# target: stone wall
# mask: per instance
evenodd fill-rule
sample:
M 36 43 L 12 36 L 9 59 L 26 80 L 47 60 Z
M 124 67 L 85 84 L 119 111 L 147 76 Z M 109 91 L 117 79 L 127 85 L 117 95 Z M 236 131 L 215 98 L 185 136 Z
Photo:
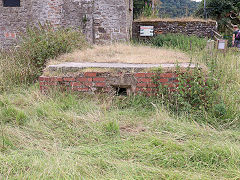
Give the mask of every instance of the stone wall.
M 93 18 L 94 6 L 94 2 L 91 0 L 64 0 L 64 2 L 62 6 L 61 17 L 61 21 L 60 25 L 64 27 L 81 28 L 86 37 L 89 42 L 93 43 L 94 34 L 93 25 Z
M 133 4 L 131 0 L 96 0 L 94 6 L 95 10 L 94 15 L 94 21 L 95 37 L 95 41 L 99 43 L 104 43 L 108 41 L 108 39 L 110 39 L 114 41 L 125 41 L 129 39 L 130 38 L 131 30 L 131 25 L 133 13 Z
M 45 0 L 38 2 L 38 0 L 32 1 L 26 0 L 22 0 L 21 3 L 21 7 L 3 7 L 3 1 L 0 1 L 0 47 L 4 47 L 9 46 L 15 43 L 16 39 L 18 38 L 18 34 L 23 31 L 25 31 L 27 26 L 33 22 L 44 20 L 47 15 L 46 11 L 42 10 L 44 9 L 42 8 L 47 6 L 47 4 Z M 35 9 L 36 11 L 33 10 Z
M 3 1 L 0 0 L 0 47 L 7 47 L 14 44 L 17 40 L 20 32 L 24 32 L 28 25 L 36 24 L 39 22 L 43 23 L 47 21 L 51 22 L 56 27 L 60 26 L 65 27 L 81 28 L 90 43 L 103 43 L 115 41 L 125 41 L 130 38 L 133 13 L 132 11 L 133 7 L 132 0 L 40 0 L 21 0 L 21 7 L 3 7 Z
M 212 37 L 213 35 L 213 30 L 217 32 L 217 23 L 214 21 L 188 21 L 174 20 L 166 21 L 161 20 L 157 21 L 137 21 L 133 22 L 133 38 L 138 39 L 148 39 L 152 37 L 140 37 L 140 26 L 154 26 L 154 36 L 156 36 L 159 34 L 174 33 L 178 33 L 188 35 L 195 35 L 201 37 Z

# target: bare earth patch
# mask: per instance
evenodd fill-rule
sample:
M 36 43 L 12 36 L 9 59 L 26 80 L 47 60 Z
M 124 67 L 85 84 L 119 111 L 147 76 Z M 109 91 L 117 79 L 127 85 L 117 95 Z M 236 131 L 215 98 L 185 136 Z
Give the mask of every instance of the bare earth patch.
M 190 62 L 190 59 L 187 54 L 184 53 L 177 50 L 173 50 L 161 48 L 158 48 L 140 45 L 136 46 L 128 44 L 112 44 L 110 45 L 95 45 L 91 48 L 80 50 L 75 51 L 75 52 L 63 55 L 56 59 L 50 60 L 49 65 L 58 64 L 65 62 L 103 62 L 126 63 L 135 63 L 150 64 L 173 63 L 177 63 Z
M 125 132 L 135 134 L 137 133 L 146 132 L 147 130 L 147 128 L 140 124 L 136 126 L 131 125 L 127 124 L 129 125 L 120 126 L 120 131 L 124 133 L 127 133 Z

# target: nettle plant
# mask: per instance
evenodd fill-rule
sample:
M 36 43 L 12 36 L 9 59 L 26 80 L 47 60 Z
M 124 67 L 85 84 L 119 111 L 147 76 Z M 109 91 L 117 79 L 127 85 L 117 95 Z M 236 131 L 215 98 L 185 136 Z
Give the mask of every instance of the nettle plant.
M 162 101 L 162 103 L 168 106 L 172 110 L 177 113 L 185 111 L 186 112 L 190 112 L 193 110 L 203 110 L 210 111 L 214 105 L 219 103 L 220 99 L 218 98 L 217 91 L 218 84 L 215 79 L 206 75 L 201 69 L 197 68 L 192 69 L 188 68 L 186 71 L 182 70 L 178 67 L 176 70 L 176 76 L 177 74 L 176 81 L 177 79 L 176 87 L 173 89 L 168 87 L 168 85 L 165 85 L 158 82 L 159 76 L 161 74 L 154 76 L 154 83 L 157 84 L 158 90 L 158 95 Z

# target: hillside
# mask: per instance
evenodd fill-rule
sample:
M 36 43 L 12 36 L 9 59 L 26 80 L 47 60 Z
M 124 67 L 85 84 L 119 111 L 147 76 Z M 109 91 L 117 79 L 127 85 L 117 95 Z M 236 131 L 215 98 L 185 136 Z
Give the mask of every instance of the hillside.
M 188 16 L 193 15 L 194 11 L 196 11 L 200 3 L 198 2 L 193 1 L 189 0 L 161 0 L 162 3 L 160 7 L 160 14 L 167 17 L 177 17 Z
M 162 1 L 157 1 L 158 5 L 159 15 L 161 18 L 171 17 L 169 18 L 178 17 L 189 16 L 193 15 L 195 10 L 197 10 L 198 7 L 200 3 L 195 1 L 187 0 L 160 0 Z M 141 14 L 142 9 L 147 1 L 147 3 L 150 3 L 150 0 L 134 0 L 134 16 L 136 19 L 138 15 Z

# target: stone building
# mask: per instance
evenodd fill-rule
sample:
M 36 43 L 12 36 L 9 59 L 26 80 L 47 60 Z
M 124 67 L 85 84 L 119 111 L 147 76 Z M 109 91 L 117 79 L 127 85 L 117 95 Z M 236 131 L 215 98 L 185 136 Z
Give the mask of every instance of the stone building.
M 51 22 L 54 26 L 67 27 L 71 27 L 76 28 L 81 27 L 89 42 L 94 43 L 103 43 L 115 41 L 125 41 L 129 39 L 131 35 L 131 31 L 133 12 L 133 5 L 132 0 L 0 0 L 0 47 L 7 47 L 15 43 L 18 38 L 20 32 L 24 32 L 29 25 L 46 22 L 47 21 Z

